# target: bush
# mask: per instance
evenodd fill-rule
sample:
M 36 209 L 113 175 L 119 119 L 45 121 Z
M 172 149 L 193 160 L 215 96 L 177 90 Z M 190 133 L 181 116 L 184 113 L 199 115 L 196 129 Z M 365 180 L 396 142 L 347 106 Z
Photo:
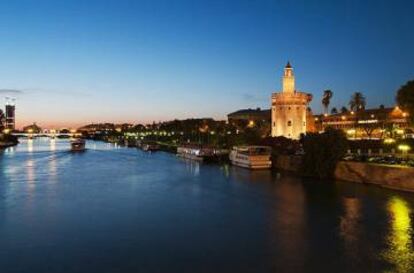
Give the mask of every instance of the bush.
M 302 171 L 303 175 L 321 178 L 326 178 L 333 177 L 337 162 L 341 160 L 344 156 L 348 147 L 347 139 L 343 131 L 329 128 L 324 133 L 320 134 L 312 133 L 304 136 L 301 140 L 305 154 L 302 161 Z
M 284 154 L 285 155 L 291 155 L 300 150 L 300 145 L 299 141 L 286 138 L 286 137 L 281 136 L 279 137 L 268 137 L 261 140 L 260 145 L 263 145 L 272 147 L 272 151 L 274 155 Z

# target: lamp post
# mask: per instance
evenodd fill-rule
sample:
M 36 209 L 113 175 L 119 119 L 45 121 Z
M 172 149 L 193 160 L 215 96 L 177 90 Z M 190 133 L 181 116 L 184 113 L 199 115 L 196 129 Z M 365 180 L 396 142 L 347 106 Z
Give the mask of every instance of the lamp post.
M 402 151 L 403 156 L 405 155 L 407 159 L 408 157 L 408 152 L 411 148 L 410 146 L 405 144 L 402 144 L 398 146 L 398 148 L 401 152 Z

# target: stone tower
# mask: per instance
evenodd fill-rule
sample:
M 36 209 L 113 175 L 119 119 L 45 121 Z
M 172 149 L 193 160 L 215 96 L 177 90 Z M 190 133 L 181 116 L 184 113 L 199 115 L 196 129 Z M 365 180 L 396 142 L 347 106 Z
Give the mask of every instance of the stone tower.
M 292 67 L 289 62 L 288 62 L 284 70 L 284 74 L 282 80 L 282 91 L 277 93 L 272 93 L 272 128 L 271 133 L 272 137 L 282 136 L 294 139 L 299 139 L 300 135 L 306 133 L 307 123 L 306 125 L 307 109 L 308 105 L 312 98 L 310 94 L 296 90 L 295 87 L 295 80 Z

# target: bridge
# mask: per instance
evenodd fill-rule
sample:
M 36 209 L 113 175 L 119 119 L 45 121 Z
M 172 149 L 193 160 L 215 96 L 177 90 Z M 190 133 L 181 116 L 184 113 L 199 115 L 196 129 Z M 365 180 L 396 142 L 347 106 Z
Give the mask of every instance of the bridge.
M 12 133 L 12 135 L 19 137 L 25 137 L 29 138 L 44 137 L 54 138 L 63 137 L 77 137 L 81 136 L 81 133 Z

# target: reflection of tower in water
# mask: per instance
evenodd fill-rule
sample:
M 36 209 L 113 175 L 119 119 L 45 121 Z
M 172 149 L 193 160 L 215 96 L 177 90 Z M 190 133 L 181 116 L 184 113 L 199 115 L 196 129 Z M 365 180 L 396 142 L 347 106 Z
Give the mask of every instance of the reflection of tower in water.
M 272 253 L 273 261 L 273 266 L 276 272 L 280 270 L 280 272 L 305 272 L 305 262 L 307 259 L 307 217 L 305 191 L 299 177 L 287 176 L 276 184 L 274 191 L 274 199 L 275 205 L 269 216 L 269 241 L 272 245 L 269 249 L 276 249 L 276 253 Z

